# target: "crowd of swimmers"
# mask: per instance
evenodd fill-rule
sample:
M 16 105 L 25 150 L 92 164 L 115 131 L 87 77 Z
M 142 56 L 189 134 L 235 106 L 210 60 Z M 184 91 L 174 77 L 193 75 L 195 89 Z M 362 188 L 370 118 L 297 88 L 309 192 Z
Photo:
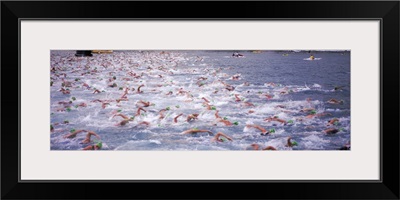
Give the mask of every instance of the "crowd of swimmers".
M 74 105 L 75 96 L 69 101 L 62 101 L 58 102 L 59 106 L 56 111 L 63 112 L 71 108 L 72 106 L 85 108 L 90 104 L 98 104 L 103 110 L 112 104 L 119 106 L 119 102 L 132 102 L 128 95 L 131 94 L 141 94 L 145 92 L 143 88 L 148 92 L 160 92 L 159 88 L 163 86 L 162 84 L 154 86 L 143 84 L 133 87 L 126 84 L 121 87 L 116 82 L 117 79 L 123 80 L 127 83 L 135 82 L 136 83 L 143 79 L 147 75 L 156 75 L 157 79 L 165 80 L 165 76 L 173 74 L 170 68 L 176 70 L 179 63 L 169 52 L 162 52 L 157 55 L 173 64 L 170 66 L 157 66 L 156 68 L 159 74 L 153 72 L 155 68 L 149 66 L 146 72 L 135 72 L 134 69 L 140 65 L 136 63 L 131 59 L 124 58 L 124 55 L 115 55 L 111 54 L 114 58 L 127 59 L 124 63 L 134 67 L 129 69 L 124 77 L 117 77 L 115 72 L 108 72 L 107 87 L 113 88 L 121 94 L 113 99 L 96 99 Z M 73 67 L 72 63 L 79 63 L 81 58 L 69 57 L 62 59 L 53 60 L 51 67 L 51 87 L 60 87 L 58 91 L 64 95 L 70 95 L 74 88 L 84 88 L 87 92 L 94 96 L 105 92 L 97 88 L 78 78 L 74 80 L 68 80 L 69 76 L 65 73 L 66 67 L 74 68 L 72 72 L 85 76 L 91 75 L 95 76 L 99 74 L 102 70 L 92 66 L 100 66 L 105 69 L 111 68 L 115 71 L 123 71 L 128 69 L 116 65 L 121 64 L 121 59 L 115 63 L 106 57 L 100 56 L 103 60 L 86 59 L 87 63 L 84 65 L 79 64 Z M 300 122 L 310 119 L 323 117 L 331 117 L 327 122 L 326 127 L 322 132 L 328 135 L 334 135 L 342 130 L 336 127 L 340 122 L 339 118 L 332 117 L 331 113 L 323 112 L 317 112 L 310 102 L 310 98 L 306 99 L 308 107 L 297 110 L 287 110 L 285 105 L 277 105 L 276 109 L 286 112 L 291 113 L 295 112 L 304 116 L 294 119 Z M 219 115 L 221 110 L 216 108 L 207 97 L 201 97 L 203 108 L 197 112 L 188 114 L 182 113 L 172 116 L 171 123 L 178 123 L 183 120 L 189 123 L 195 123 L 200 120 L 200 113 L 206 110 L 214 113 L 215 119 L 210 125 L 235 126 L 238 122 L 233 122 Z M 136 126 L 140 126 L 149 127 L 153 125 L 151 121 L 144 121 L 136 118 L 147 112 L 147 108 L 154 105 L 151 101 L 139 100 L 133 106 L 135 106 L 136 113 L 131 113 L 131 115 L 117 111 L 112 112 L 111 119 L 119 119 L 120 121 L 115 124 L 116 128 L 123 126 L 136 121 Z M 85 139 L 81 141 L 81 144 L 88 144 L 82 150 L 97 150 L 102 149 L 103 143 L 100 136 L 93 131 L 84 129 L 72 130 L 64 136 L 65 139 L 75 138 L 80 133 L 86 133 Z M 224 133 L 220 131 L 216 133 L 206 129 L 192 128 L 180 133 L 184 135 L 188 135 L 202 133 L 206 133 L 211 136 L 210 142 L 231 142 L 236 139 L 228 133 Z M 193 102 L 195 97 L 191 92 L 183 87 L 178 88 L 180 89 L 168 91 L 164 96 L 183 96 L 187 98 L 184 102 L 188 103 Z M 274 133 L 275 129 L 268 130 L 267 125 L 259 124 L 246 124 L 245 127 L 259 132 L 259 135 L 264 136 L 270 135 Z M 256 113 L 254 103 L 243 99 L 241 94 L 234 94 L 234 101 L 245 108 L 249 108 L 248 114 Z M 284 126 L 295 122 L 292 120 L 287 120 L 279 118 L 276 114 L 272 116 L 266 116 L 264 120 L 267 123 L 277 123 Z M 212 93 L 216 94 L 224 90 L 228 92 L 235 91 L 236 87 L 228 83 L 222 79 L 213 82 L 222 86 Z M 247 150 L 277 150 L 277 147 L 271 146 L 264 146 L 254 143 L 248 145 Z M 299 144 L 291 137 L 287 137 L 284 147 L 293 148 Z M 170 108 L 159 108 L 158 115 L 159 121 L 166 118 L 165 114 Z M 200 77 L 196 79 L 198 87 L 203 87 L 207 77 Z M 209 76 L 216 77 L 217 73 L 222 71 L 224 68 L 216 68 L 213 73 L 208 68 Z M 342 104 L 343 100 L 331 98 L 326 103 L 335 104 Z M 259 96 L 265 99 L 266 102 L 275 96 L 272 94 L 264 94 Z M 341 150 L 350 150 L 350 142 L 337 148 Z M 236 74 L 231 77 L 231 80 L 236 81 L 241 79 L 241 74 Z M 287 88 L 285 88 L 278 93 L 284 95 L 292 92 Z M 146 61 L 152 63 L 151 54 L 144 54 Z M 54 127 L 61 123 L 53 123 L 51 126 L 51 132 L 57 131 Z M 196 62 L 204 61 L 202 57 L 197 56 Z M 276 83 L 268 83 L 268 87 L 275 87 Z M 244 56 L 234 52 L 233 57 Z M 344 86 L 334 88 L 335 91 L 343 88 Z M 249 83 L 246 81 L 243 85 L 248 87 Z M 54 84 L 55 81 L 59 81 L 61 85 Z M 95 136 L 95 140 L 91 140 L 91 136 Z M 170 84 L 175 84 L 171 80 Z M 197 72 L 194 70 L 189 72 Z

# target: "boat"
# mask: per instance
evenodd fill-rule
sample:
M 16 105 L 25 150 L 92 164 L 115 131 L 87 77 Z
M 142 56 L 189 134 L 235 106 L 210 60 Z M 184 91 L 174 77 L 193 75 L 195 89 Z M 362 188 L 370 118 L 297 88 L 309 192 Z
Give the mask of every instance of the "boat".
M 102 54 L 109 53 L 113 53 L 113 50 L 92 50 L 92 53 Z

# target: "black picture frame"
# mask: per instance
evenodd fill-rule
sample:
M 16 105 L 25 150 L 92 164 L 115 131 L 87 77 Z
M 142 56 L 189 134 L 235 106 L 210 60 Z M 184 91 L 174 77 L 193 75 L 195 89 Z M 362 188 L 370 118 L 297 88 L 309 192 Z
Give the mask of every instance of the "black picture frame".
M 242 1 L 170 1 L 115 1 L 1 1 L 1 84 L 2 103 L 1 138 L 1 199 L 170 199 L 289 199 L 399 199 L 399 60 L 399 13 L 400 3 L 396 1 L 255 1 L 248 2 Z M 120 20 L 133 19 L 199 20 L 232 19 L 240 20 L 253 19 L 261 20 L 266 19 L 304 19 L 309 20 L 332 19 L 338 20 L 359 19 L 381 19 L 381 95 L 380 99 L 381 105 L 381 181 L 334 182 L 312 181 L 135 181 L 115 181 L 101 182 L 95 181 L 23 182 L 19 181 L 19 152 L 20 112 L 20 93 L 19 54 L 20 50 L 19 27 L 21 19 L 56 19 L 60 20 L 101 19 L 116 19 Z M 220 187 L 226 187 L 225 192 L 218 192 Z M 163 9 L 154 9 L 156 6 Z

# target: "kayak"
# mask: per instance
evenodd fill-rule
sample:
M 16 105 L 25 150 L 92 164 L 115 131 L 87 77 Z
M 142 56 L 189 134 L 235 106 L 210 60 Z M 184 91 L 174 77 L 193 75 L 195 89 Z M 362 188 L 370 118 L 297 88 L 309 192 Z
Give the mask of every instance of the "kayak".
M 312 60 L 310 61 L 315 60 L 321 60 L 323 58 L 313 58 L 315 59 L 309 58 L 305 58 L 302 60 Z

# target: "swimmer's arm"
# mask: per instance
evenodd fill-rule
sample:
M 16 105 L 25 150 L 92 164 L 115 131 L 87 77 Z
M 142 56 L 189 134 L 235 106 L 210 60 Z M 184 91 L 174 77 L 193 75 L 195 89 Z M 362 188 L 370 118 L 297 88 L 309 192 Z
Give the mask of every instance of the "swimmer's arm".
M 94 132 L 92 131 L 88 131 L 87 137 L 88 135 L 90 139 L 91 134 L 92 135 L 96 137 L 96 138 L 100 139 L 100 136 Z
M 91 145 L 88 146 L 82 149 L 83 150 L 93 150 L 93 146 Z
M 210 131 L 208 130 L 196 130 L 196 132 L 206 132 L 210 134 L 214 134 Z
M 177 119 L 184 114 L 182 113 L 180 114 L 174 118 L 174 123 L 177 123 Z
M 217 119 L 221 118 L 218 113 L 219 113 L 218 109 L 215 114 L 215 116 Z
M 71 133 L 64 136 L 64 138 L 71 138 L 75 137 L 78 133 L 84 132 L 86 130 L 79 130 L 75 131 Z
M 265 150 L 275 150 L 277 149 L 272 146 L 268 146 L 262 149 Z
M 224 137 L 230 141 L 232 141 L 234 140 L 225 134 L 221 132 L 218 132 L 215 137 L 216 138 L 218 139 L 219 136 L 223 136 Z

